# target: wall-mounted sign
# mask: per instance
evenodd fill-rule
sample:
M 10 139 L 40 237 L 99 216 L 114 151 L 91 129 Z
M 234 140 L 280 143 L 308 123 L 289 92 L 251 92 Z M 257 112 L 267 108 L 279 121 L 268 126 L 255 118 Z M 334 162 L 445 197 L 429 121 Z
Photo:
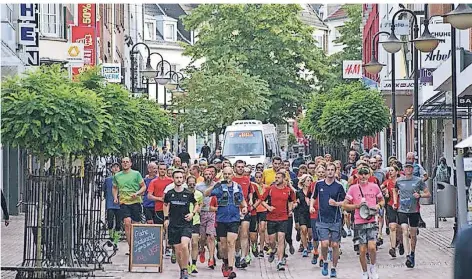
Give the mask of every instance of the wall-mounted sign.
M 84 63 L 84 44 L 80 43 L 70 43 L 67 49 L 67 55 L 66 60 L 75 65 L 76 66 L 80 66 L 82 65 L 79 65 Z
M 410 29 L 409 20 L 395 20 L 395 33 L 397 36 L 400 35 L 409 35 L 410 33 Z M 381 21 L 380 31 L 385 31 L 390 33 L 391 31 L 391 20 L 390 20 L 385 19 Z
M 78 4 L 78 26 L 94 26 L 96 22 L 96 17 L 95 4 Z
M 102 76 L 109 82 L 116 83 L 120 83 L 121 81 L 121 64 L 115 63 L 103 63 L 102 66 Z
M 462 96 L 458 97 L 458 107 L 472 107 L 472 95 L 464 95 L 466 96 Z
M 433 83 L 433 71 L 436 69 L 426 68 L 422 68 L 420 71 L 420 82 L 422 83 L 426 83 L 432 85 Z
M 443 39 L 444 41 L 439 43 L 438 47 L 433 51 L 429 53 L 420 53 L 421 57 L 421 68 L 425 68 L 434 69 L 438 68 L 442 63 L 450 58 L 452 53 L 451 48 L 451 24 L 437 23 L 435 24 L 430 24 L 429 29 L 432 35 L 439 39 Z M 423 32 L 421 30 L 420 34 Z
M 362 61 L 360 60 L 347 60 L 343 61 L 343 78 L 346 79 L 361 79 L 362 77 Z
M 19 45 L 22 45 L 24 47 L 26 55 L 26 64 L 29 66 L 40 66 L 39 45 L 39 4 L 30 4 L 19 4 L 19 15 L 18 19 L 19 35 Z
M 414 80 L 410 79 L 397 79 L 395 83 L 395 90 L 402 91 L 409 90 L 413 90 L 414 88 Z M 383 81 L 382 79 L 380 86 L 380 90 L 385 91 L 391 91 L 392 87 L 392 83 L 391 79 L 384 79 Z

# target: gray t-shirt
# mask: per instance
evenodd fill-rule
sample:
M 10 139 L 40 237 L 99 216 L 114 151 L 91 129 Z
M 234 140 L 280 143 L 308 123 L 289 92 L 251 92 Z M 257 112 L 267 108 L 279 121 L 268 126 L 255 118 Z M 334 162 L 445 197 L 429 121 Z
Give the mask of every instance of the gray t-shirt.
M 379 180 L 380 184 L 382 184 L 384 182 L 385 178 L 385 174 L 382 170 L 378 169 L 374 171 L 373 175 Z
M 204 196 L 202 207 L 199 209 L 202 211 L 209 211 L 210 209 L 209 207 L 211 199 L 211 196 Z M 196 185 L 196 189 L 204 194 L 205 192 L 211 185 L 207 185 L 205 182 L 201 182 Z M 215 182 L 212 182 L 212 186 L 214 183 Z
M 419 212 L 418 203 L 419 199 L 417 199 L 412 195 L 416 192 L 419 193 L 425 189 L 426 185 L 423 180 L 418 177 L 413 176 L 411 179 L 405 177 L 401 177 L 397 179 L 395 186 L 399 192 L 399 207 L 398 212 L 405 213 L 415 213 Z

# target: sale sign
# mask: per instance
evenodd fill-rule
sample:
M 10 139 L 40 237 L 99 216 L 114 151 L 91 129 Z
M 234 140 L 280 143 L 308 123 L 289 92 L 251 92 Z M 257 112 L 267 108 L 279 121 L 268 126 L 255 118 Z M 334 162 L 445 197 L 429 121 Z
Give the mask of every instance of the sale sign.
M 72 26 L 72 43 L 84 43 L 84 67 L 72 67 L 73 76 L 77 75 L 85 70 L 89 67 L 96 65 L 96 46 L 95 27 L 88 27 Z
M 95 26 L 96 19 L 95 14 L 96 16 L 96 5 L 94 4 L 78 4 L 78 26 Z

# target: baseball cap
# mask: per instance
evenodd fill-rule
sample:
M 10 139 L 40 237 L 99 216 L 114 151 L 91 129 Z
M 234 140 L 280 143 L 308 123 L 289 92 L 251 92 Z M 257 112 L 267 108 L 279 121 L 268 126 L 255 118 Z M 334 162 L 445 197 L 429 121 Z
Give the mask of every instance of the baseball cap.
M 219 159 L 214 159 L 213 162 L 215 164 L 223 162 Z
M 120 163 L 118 161 L 114 161 L 113 163 L 112 161 L 111 167 L 113 167 L 115 165 L 120 166 Z
M 413 167 L 414 166 L 414 162 L 408 161 L 406 163 L 405 161 L 404 167 L 409 167 L 407 166 Z

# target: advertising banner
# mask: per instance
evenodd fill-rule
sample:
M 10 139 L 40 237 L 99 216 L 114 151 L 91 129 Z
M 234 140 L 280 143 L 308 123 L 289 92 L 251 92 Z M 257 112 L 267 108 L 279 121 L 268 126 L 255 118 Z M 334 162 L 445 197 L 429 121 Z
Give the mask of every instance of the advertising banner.
M 39 4 L 34 4 L 30 3 L 28 4 L 19 4 L 18 29 L 19 27 L 19 39 L 18 44 L 24 47 L 26 56 L 26 66 L 40 66 L 39 43 Z
M 109 82 L 116 83 L 120 83 L 121 81 L 121 64 L 117 63 L 103 63 L 102 66 L 102 76 Z
M 361 79 L 362 77 L 362 61 L 360 60 L 347 60 L 343 61 L 343 78 L 346 79 Z
M 96 10 L 96 5 L 94 4 L 78 4 L 78 26 L 94 26 L 96 21 L 96 13 L 95 8 Z

